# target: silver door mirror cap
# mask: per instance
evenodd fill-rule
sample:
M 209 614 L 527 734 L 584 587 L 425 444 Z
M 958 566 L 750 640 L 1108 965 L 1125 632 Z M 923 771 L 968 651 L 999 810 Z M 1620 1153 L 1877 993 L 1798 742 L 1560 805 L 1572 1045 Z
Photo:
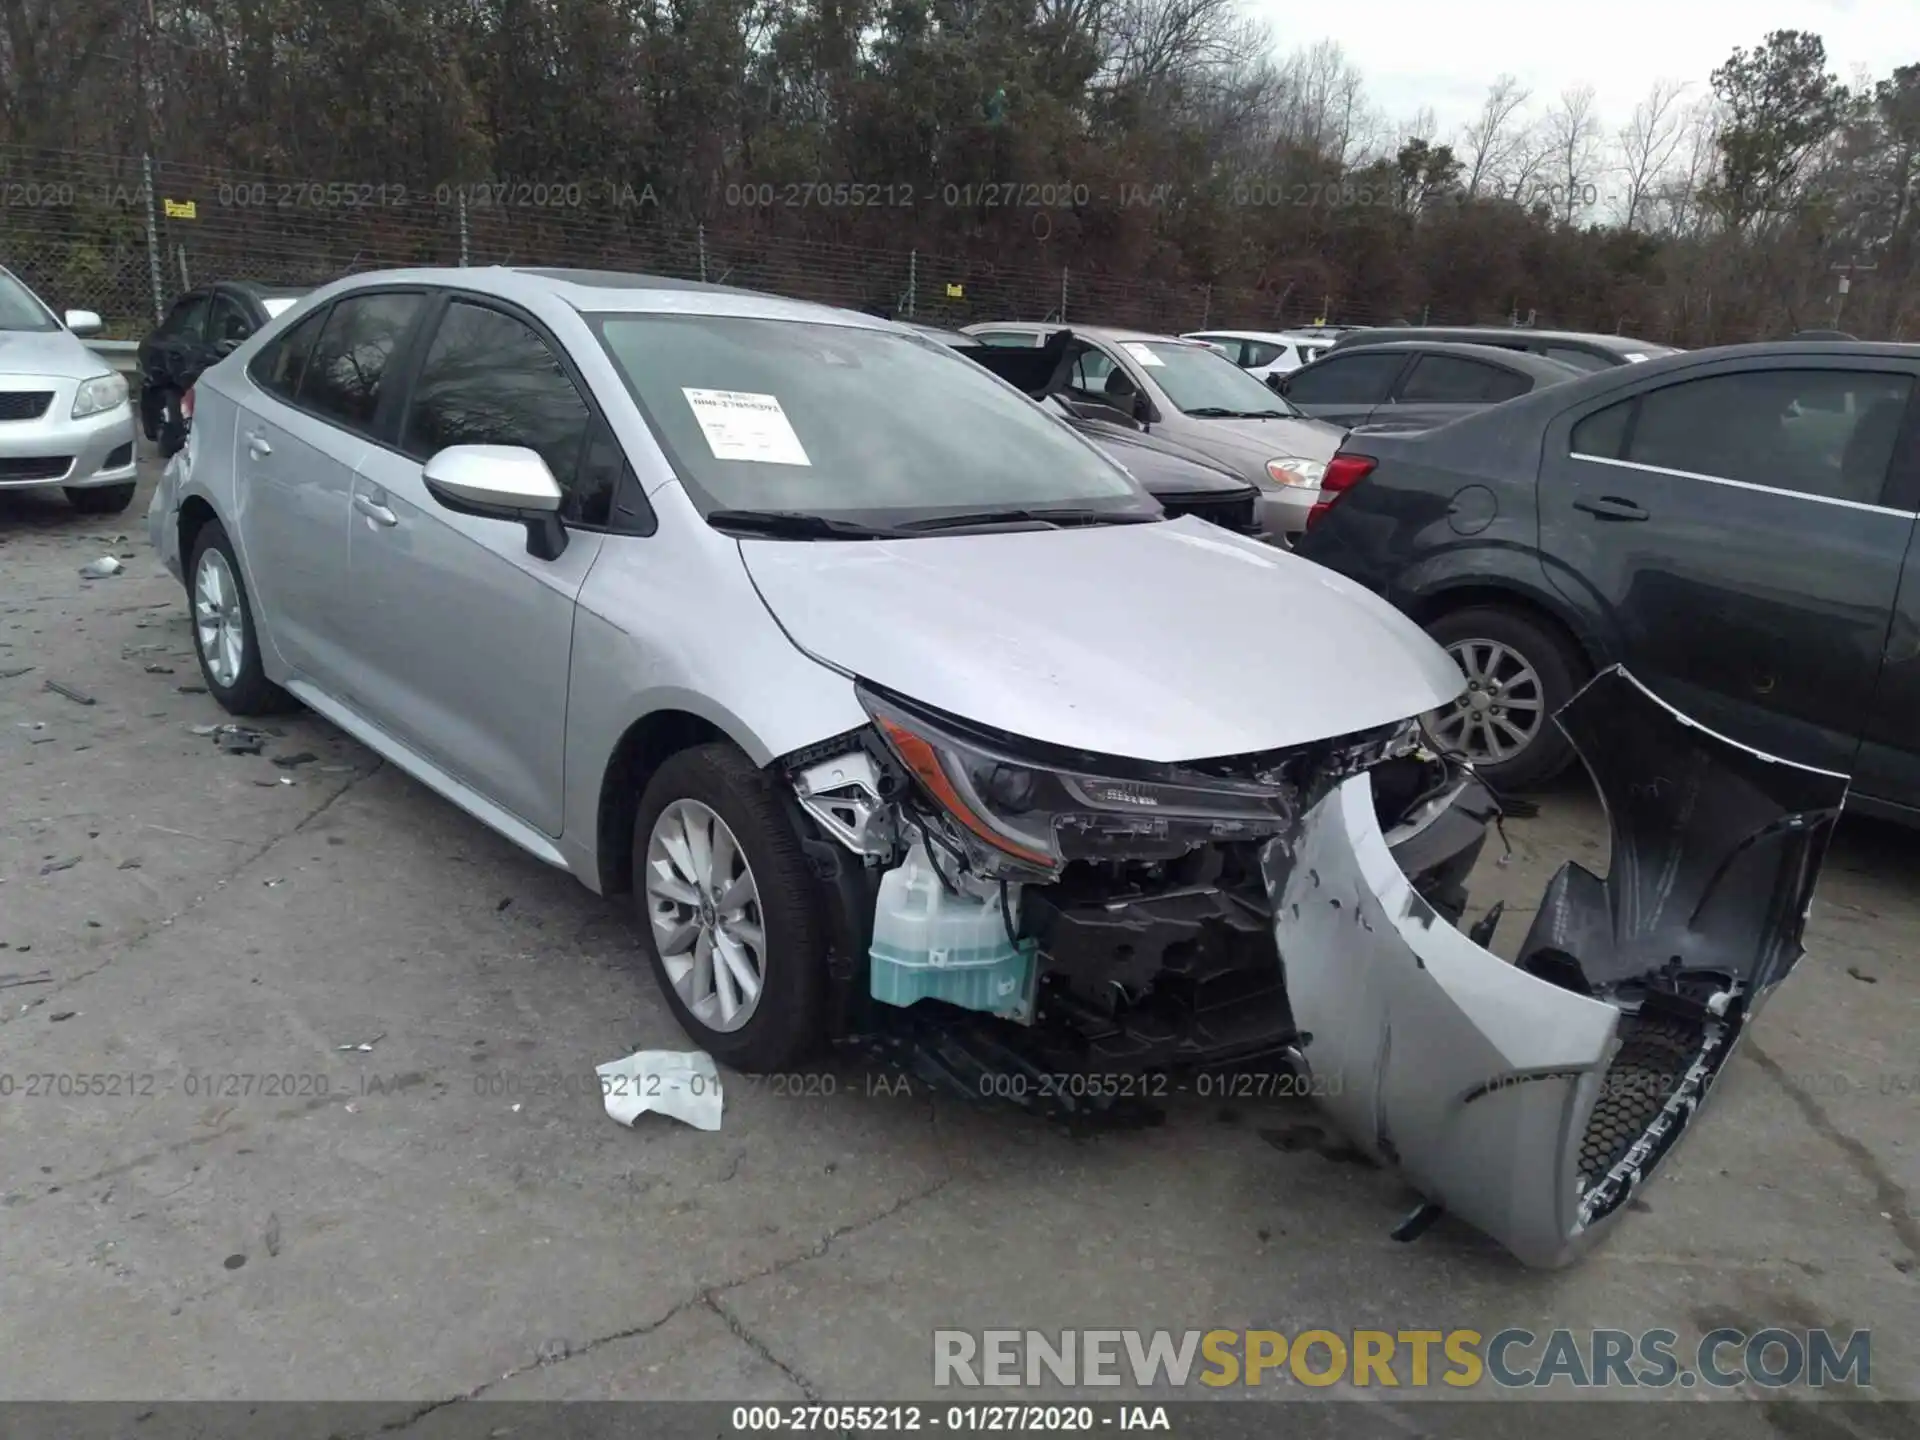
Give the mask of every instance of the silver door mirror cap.
M 513 515 L 557 513 L 563 502 L 563 493 L 543 458 L 535 450 L 519 446 L 464 444 L 441 449 L 426 462 L 421 477 L 434 498 L 454 509 L 489 511 Z
M 73 309 L 65 311 L 63 319 L 66 328 L 75 335 L 95 335 L 103 329 L 103 322 L 98 313 L 90 310 Z
M 1305 815 L 1296 833 L 1270 843 L 1263 860 L 1287 990 L 1314 1094 L 1360 1149 L 1400 1172 L 1430 1205 L 1460 1217 L 1531 1266 L 1560 1267 L 1576 1259 L 1613 1226 L 1692 1121 L 1749 1022 L 1796 963 L 1818 873 L 1849 779 L 1768 756 L 1690 721 L 1617 667 L 1598 674 L 1556 717 L 1599 789 L 1611 822 L 1611 866 L 1604 880 L 1571 861 L 1553 878 L 1514 963 L 1501 958 L 1439 917 L 1401 873 L 1380 832 L 1366 775 L 1348 780 Z

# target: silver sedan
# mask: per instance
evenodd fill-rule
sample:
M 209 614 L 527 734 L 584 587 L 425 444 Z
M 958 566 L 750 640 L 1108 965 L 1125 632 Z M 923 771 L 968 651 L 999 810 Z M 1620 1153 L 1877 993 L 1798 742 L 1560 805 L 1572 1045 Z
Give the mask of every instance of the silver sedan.
M 96 313 L 76 310 L 57 315 L 12 273 L 0 268 L 0 490 L 62 488 L 74 508 L 90 514 L 124 511 L 135 490 L 134 421 L 126 379 L 76 338 L 102 328 Z

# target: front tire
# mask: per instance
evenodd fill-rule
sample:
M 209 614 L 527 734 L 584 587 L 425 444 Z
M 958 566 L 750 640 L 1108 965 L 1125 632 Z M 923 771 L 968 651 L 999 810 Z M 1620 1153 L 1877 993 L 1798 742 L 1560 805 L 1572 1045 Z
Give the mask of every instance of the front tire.
M 1552 718 L 1572 697 L 1584 677 L 1585 663 L 1569 641 L 1548 624 L 1516 610 L 1497 606 L 1474 606 L 1444 614 L 1427 626 L 1428 633 L 1450 653 L 1469 680 L 1470 691 L 1446 710 L 1432 712 L 1422 721 L 1430 743 L 1440 750 L 1472 760 L 1479 774 L 1498 790 L 1519 791 L 1537 787 L 1561 774 L 1574 757 L 1574 748 Z
M 113 514 L 123 512 L 133 500 L 137 482 L 130 481 L 113 485 L 67 488 L 65 494 L 72 508 L 82 514 Z
M 266 677 L 262 666 L 257 627 L 233 547 L 219 520 L 208 520 L 195 535 L 188 572 L 196 655 L 210 694 L 231 714 L 242 716 L 263 715 L 293 709 L 298 702 Z
M 827 965 L 826 931 L 813 875 L 770 777 L 730 743 L 715 743 L 677 752 L 658 768 L 643 793 L 635 820 L 632 881 L 641 942 L 670 1007 L 689 1036 L 722 1063 L 746 1072 L 776 1071 L 803 1059 L 823 1041 Z

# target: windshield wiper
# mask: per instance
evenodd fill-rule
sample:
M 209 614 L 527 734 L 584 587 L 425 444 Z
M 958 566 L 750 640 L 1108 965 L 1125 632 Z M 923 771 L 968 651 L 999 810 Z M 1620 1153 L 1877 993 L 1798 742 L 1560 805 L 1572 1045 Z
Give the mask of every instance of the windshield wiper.
M 1289 412 L 1270 408 L 1255 410 L 1241 410 L 1215 406 L 1208 406 L 1186 410 L 1184 413 L 1191 417 L 1208 418 L 1292 418 Z
M 1080 525 L 1151 523 L 1161 519 L 1159 515 L 1134 511 L 1116 511 L 1082 508 L 1010 508 L 943 515 L 904 522 L 901 529 L 915 531 L 941 530 L 1000 524 L 1032 523 L 1057 528 Z
M 728 509 L 710 511 L 705 519 L 717 528 L 787 538 L 872 539 L 899 537 L 906 532 L 889 527 L 873 525 L 801 511 Z

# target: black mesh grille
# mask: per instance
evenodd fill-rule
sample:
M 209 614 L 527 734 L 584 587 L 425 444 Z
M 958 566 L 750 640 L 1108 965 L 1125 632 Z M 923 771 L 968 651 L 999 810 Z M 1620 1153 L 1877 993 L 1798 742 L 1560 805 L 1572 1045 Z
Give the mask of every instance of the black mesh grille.
M 5 391 L 0 393 L 0 421 L 13 421 L 37 418 L 45 413 L 53 397 L 53 391 Z
M 1580 1154 L 1580 1175 L 1588 1185 L 1595 1183 L 1623 1158 L 1677 1090 L 1701 1048 L 1701 1035 L 1696 1027 L 1664 1020 L 1650 1020 L 1635 1016 L 1623 1022 L 1623 1041 L 1603 1080 L 1600 1100 L 1593 1110 L 1583 1136 Z
M 1158 497 L 1165 512 L 1172 517 L 1191 515 L 1228 529 L 1244 533 L 1253 533 L 1255 526 L 1255 497 L 1251 495 L 1229 495 L 1222 497 L 1199 495 L 1176 496 Z
M 107 469 L 115 469 L 123 467 L 131 463 L 133 458 L 133 447 L 132 442 L 128 442 L 112 450 L 107 457 L 103 467 Z
M 71 466 L 72 456 L 46 456 L 42 457 L 25 457 L 0 459 L 0 481 L 18 480 L 57 479 L 65 476 Z

